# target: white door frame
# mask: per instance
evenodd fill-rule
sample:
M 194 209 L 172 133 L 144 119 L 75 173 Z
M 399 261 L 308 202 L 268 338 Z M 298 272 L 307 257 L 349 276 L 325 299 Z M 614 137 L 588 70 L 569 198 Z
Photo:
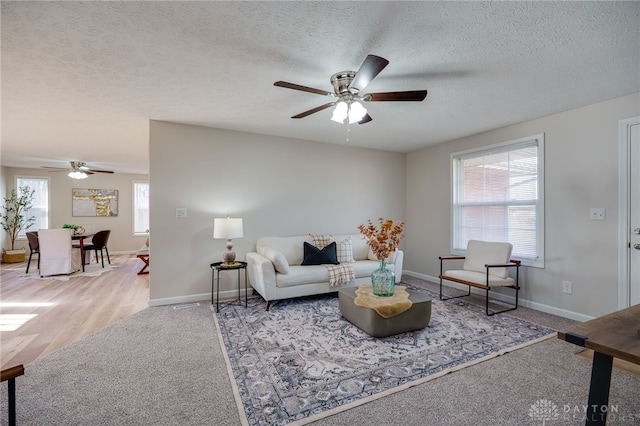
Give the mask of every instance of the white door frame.
M 619 211 L 619 233 L 618 280 L 618 308 L 623 309 L 629 307 L 630 299 L 629 260 L 630 243 L 629 239 L 630 219 L 629 215 L 630 185 L 630 175 L 631 171 L 629 166 L 630 158 L 631 126 L 640 124 L 640 116 L 624 119 L 619 121 Z

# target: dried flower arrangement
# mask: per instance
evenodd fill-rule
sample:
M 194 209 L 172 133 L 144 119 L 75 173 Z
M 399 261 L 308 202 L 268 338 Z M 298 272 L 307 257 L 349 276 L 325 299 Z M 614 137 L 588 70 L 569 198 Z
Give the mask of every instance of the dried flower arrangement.
M 390 254 L 396 250 L 403 235 L 404 221 L 399 221 L 395 222 L 390 219 L 379 218 L 379 227 L 373 224 L 370 218 L 366 224 L 361 224 L 357 227 L 364 236 L 372 251 L 379 260 L 388 258 Z

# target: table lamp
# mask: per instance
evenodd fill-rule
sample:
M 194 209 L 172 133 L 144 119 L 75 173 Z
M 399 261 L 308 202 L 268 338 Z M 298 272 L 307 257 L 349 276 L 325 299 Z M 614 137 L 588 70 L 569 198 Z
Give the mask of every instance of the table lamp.
M 233 248 L 232 238 L 243 238 L 243 224 L 241 218 L 232 218 L 229 217 L 225 218 L 214 218 L 214 222 L 213 239 L 227 239 L 226 251 L 223 255 L 224 264 L 233 264 L 235 260 L 236 255 Z

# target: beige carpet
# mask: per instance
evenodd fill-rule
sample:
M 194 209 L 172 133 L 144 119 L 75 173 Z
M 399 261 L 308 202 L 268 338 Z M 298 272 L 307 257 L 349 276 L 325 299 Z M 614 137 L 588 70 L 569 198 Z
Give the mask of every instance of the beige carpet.
M 197 306 L 179 309 L 160 307 L 148 308 L 25 366 L 26 374 L 17 379 L 18 425 L 128 425 L 235 426 L 241 424 L 208 301 Z M 466 425 L 483 426 L 540 425 L 544 422 L 530 417 L 531 407 L 543 399 L 557 405 L 562 415 L 558 419 L 546 422 L 547 426 L 585 424 L 580 412 L 563 413 L 565 408 L 573 410 L 586 404 L 592 362 L 576 355 L 578 347 L 553 338 L 521 349 L 507 356 L 500 356 L 312 423 L 321 426 L 348 425 Z M 618 418 L 611 425 L 635 425 L 640 421 L 640 379 L 614 369 L 611 385 L 610 403 L 616 405 Z M 556 329 L 567 329 L 574 321 L 520 307 L 513 315 Z M 6 381 L 0 388 L 0 424 L 6 425 Z M 412 283 L 435 287 L 416 279 Z
M 620 359 L 614 358 L 613 367 L 618 370 L 634 376 L 640 378 L 640 365 L 634 364 Z M 593 360 L 593 350 L 587 349 L 578 353 L 577 355 L 582 357 L 591 361 Z

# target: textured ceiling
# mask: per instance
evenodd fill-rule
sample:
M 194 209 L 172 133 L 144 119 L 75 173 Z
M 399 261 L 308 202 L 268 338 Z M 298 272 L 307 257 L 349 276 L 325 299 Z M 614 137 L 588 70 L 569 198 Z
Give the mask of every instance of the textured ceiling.
M 85 161 L 94 167 L 134 173 L 148 173 L 148 120 L 163 120 L 271 135 L 403 152 L 640 91 L 640 2 L 57 2 L 1 2 L 2 166 L 65 166 L 68 159 Z M 338 71 L 357 70 L 368 53 L 384 57 L 391 62 L 364 92 L 429 89 L 425 102 L 378 102 L 365 104 L 374 120 L 368 124 L 351 126 L 348 142 L 346 126 L 330 121 L 330 108 L 296 121 L 289 117 L 327 102 L 331 98 L 272 86 L 278 79 L 330 91 L 329 76 Z

